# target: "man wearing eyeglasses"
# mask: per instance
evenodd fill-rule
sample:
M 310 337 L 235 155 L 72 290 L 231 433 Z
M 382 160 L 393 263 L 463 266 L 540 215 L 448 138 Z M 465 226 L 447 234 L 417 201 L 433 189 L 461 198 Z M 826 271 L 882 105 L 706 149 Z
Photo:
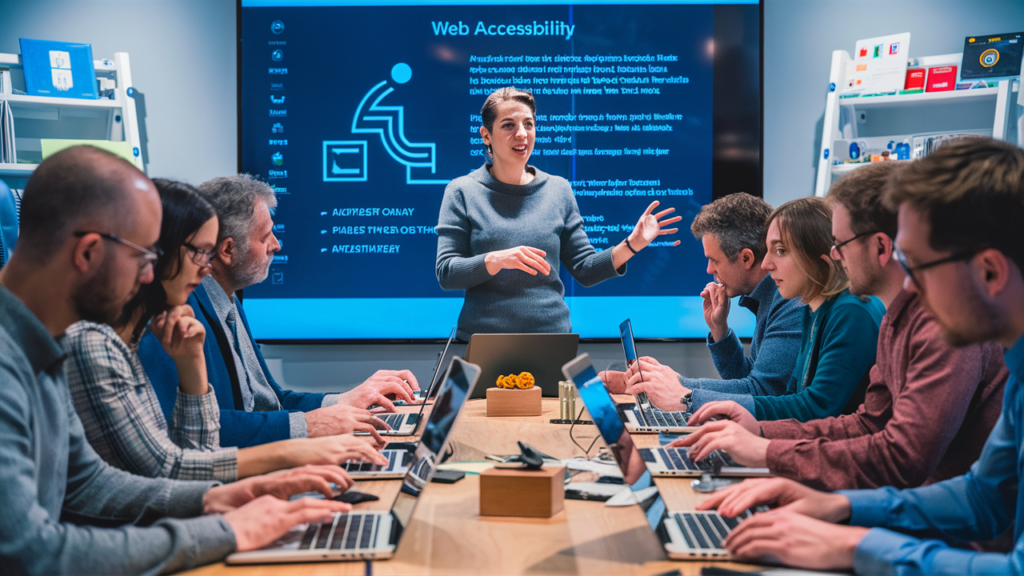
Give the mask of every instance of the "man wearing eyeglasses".
M 329 481 L 341 480 L 335 467 L 311 467 L 268 477 L 256 477 L 227 485 L 138 477 L 107 465 L 90 446 L 71 400 L 63 367 L 66 355 L 60 342 L 67 327 L 78 321 L 113 322 L 142 284 L 153 281 L 154 245 L 160 233 L 161 203 L 153 184 L 131 163 L 94 147 L 72 147 L 43 160 L 27 183 L 22 207 L 20 241 L 0 276 L 0 572 L 19 574 L 152 574 L 176 571 L 219 560 L 234 551 L 252 550 L 271 543 L 297 524 L 322 521 L 349 506 L 336 501 L 307 499 L 286 501 L 291 495 L 312 490 L 330 494 Z
M 236 292 L 266 279 L 275 253 L 281 249 L 273 230 L 272 211 L 276 206 L 275 192 L 267 184 L 247 175 L 213 178 L 197 189 L 213 206 L 220 222 L 217 245 L 211 260 L 212 271 L 187 300 L 208 334 L 204 346 L 208 377 L 220 407 L 221 441 L 222 446 L 246 447 L 292 438 L 318 437 L 362 431 L 367 428 L 366 409 L 375 404 L 394 412 L 393 397 L 411 403 L 419 384 L 409 370 L 381 370 L 359 386 L 343 394 L 301 393 L 283 389 L 273 378 L 253 337 Z M 147 334 L 140 344 L 139 355 L 160 401 L 166 417 L 170 418 L 178 385 L 178 375 L 174 364 L 153 335 Z M 388 426 L 379 418 L 370 421 L 380 429 Z
M 907 488 L 944 480 L 965 473 L 978 457 L 998 417 L 1008 373 L 998 343 L 977 343 L 956 347 L 945 341 L 935 317 L 924 307 L 917 293 L 902 288 L 907 277 L 896 256 L 897 213 L 882 203 L 882 190 L 901 166 L 893 161 L 862 166 L 834 184 L 827 195 L 833 210 L 832 228 L 835 241 L 831 256 L 842 263 L 848 275 L 852 294 L 877 296 L 887 308 L 879 332 L 876 363 L 872 369 L 864 403 L 852 414 L 802 423 L 794 420 L 759 422 L 735 402 L 709 403 L 695 414 L 694 422 L 703 423 L 715 415 L 728 420 L 706 423 L 701 431 L 678 443 L 691 446 L 691 456 L 700 457 L 718 447 L 742 464 L 766 467 L 775 475 L 791 478 L 821 490 L 888 487 Z
M 901 170 L 888 185 L 885 201 L 898 209 L 899 230 L 896 241 L 909 271 L 904 287 L 915 294 L 935 319 L 948 341 L 960 345 L 992 341 L 1006 348 L 1004 359 L 1009 372 L 1001 414 L 979 457 L 968 473 L 928 486 L 902 490 L 890 488 L 822 493 L 784 479 L 749 481 L 722 491 L 701 505 L 730 516 L 747 507 L 764 503 L 781 507 L 743 521 L 725 541 L 725 546 L 740 559 L 768 558 L 794 566 L 823 569 L 852 569 L 859 574 L 1019 574 L 1024 561 L 1024 489 L 1020 476 L 1024 455 L 1024 225 L 1024 150 L 1004 142 L 985 138 L 966 139 L 950 143 Z M 982 553 L 950 547 L 944 542 L 916 538 L 910 533 L 938 533 L 953 540 L 974 541 L 992 539 L 1012 527 L 1015 546 L 1009 554 Z

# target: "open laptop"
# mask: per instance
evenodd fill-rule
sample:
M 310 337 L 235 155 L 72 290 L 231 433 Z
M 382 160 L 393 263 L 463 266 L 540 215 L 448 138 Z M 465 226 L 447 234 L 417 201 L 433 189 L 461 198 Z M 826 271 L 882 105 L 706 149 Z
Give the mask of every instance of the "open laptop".
M 667 554 L 671 559 L 695 560 L 728 557 L 729 553 L 721 545 L 730 531 L 752 514 L 749 510 L 734 518 L 727 518 L 713 511 L 691 511 L 669 512 L 641 459 L 623 423 L 618 417 L 614 402 L 597 374 L 587 354 L 583 354 L 563 367 L 563 374 L 577 387 L 579 394 L 599 431 L 622 471 L 625 484 L 631 488 L 633 493 L 647 496 L 636 499 L 646 514 L 649 525 L 659 539 Z
M 444 450 L 461 408 L 476 384 L 480 373 L 479 367 L 453 357 L 417 448 L 411 455 L 412 462 L 406 468 L 402 486 L 389 512 L 372 511 L 335 514 L 332 522 L 298 525 L 276 542 L 260 550 L 230 554 L 226 560 L 227 564 L 245 564 L 379 559 L 391 558 L 410 521 L 419 496 L 433 475 L 435 463 Z
M 635 404 L 624 403 L 618 405 L 619 414 L 628 430 L 633 433 L 688 433 L 694 431 L 698 428 L 686 424 L 692 413 L 679 411 L 663 411 L 655 407 L 650 401 L 646 393 L 634 395 Z M 619 326 L 621 341 L 625 357 L 627 369 L 637 362 L 638 356 L 636 351 L 630 319 L 626 318 Z
M 378 480 L 403 478 L 415 460 L 413 450 L 407 449 L 387 449 L 381 450 L 381 454 L 388 459 L 388 464 L 381 465 L 354 460 L 342 464 L 342 468 L 355 480 Z M 443 384 L 438 392 L 438 400 L 434 401 L 434 406 L 423 430 L 423 435 L 430 428 L 430 424 L 435 412 L 453 408 L 452 406 L 444 406 L 440 404 L 444 390 Z M 457 358 L 462 366 L 472 366 L 475 371 L 475 378 L 479 379 L 479 367 L 453 356 L 452 361 L 447 371 L 451 371 Z M 458 403 L 454 408 L 459 411 L 467 398 L 458 398 Z M 446 375 L 441 381 L 447 383 L 450 377 Z M 423 443 L 423 436 L 417 442 Z
M 566 363 L 576 357 L 579 341 L 579 334 L 472 334 L 466 350 L 466 360 L 481 366 L 481 385 L 475 390 L 473 398 L 485 398 L 487 388 L 494 387 L 498 376 L 514 373 L 529 372 L 534 375 L 536 382 L 544 397 L 558 397 L 558 382 L 562 380 L 560 369 Z
M 456 333 L 457 325 L 452 330 L 443 350 L 438 354 L 429 384 L 425 390 L 421 390 L 418 398 L 421 402 L 419 413 L 392 413 L 380 414 L 376 416 L 389 425 L 392 429 L 378 431 L 383 436 L 406 436 L 413 435 L 421 418 L 426 403 L 439 386 L 441 381 L 438 377 L 440 368 Z

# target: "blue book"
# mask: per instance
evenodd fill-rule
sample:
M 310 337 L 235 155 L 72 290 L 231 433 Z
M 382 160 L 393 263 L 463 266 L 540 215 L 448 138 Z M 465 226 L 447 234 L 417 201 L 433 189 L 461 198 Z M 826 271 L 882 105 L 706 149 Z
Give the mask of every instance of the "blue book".
M 31 95 L 89 99 L 98 99 L 98 90 L 91 45 L 87 44 L 37 40 L 21 38 L 20 41 L 27 93 Z

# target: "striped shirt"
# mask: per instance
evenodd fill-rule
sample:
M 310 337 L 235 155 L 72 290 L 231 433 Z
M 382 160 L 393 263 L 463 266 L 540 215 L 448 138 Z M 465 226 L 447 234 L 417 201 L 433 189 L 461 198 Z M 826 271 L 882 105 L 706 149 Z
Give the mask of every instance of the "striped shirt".
M 169 426 L 163 415 L 156 395 L 139 359 L 136 348 L 125 343 L 113 328 L 107 325 L 83 321 L 69 327 L 63 344 L 69 355 L 65 367 L 74 406 L 83 424 L 88 441 L 100 456 L 111 465 L 142 476 L 192 480 L 218 480 L 228 482 L 237 480 L 237 447 L 221 448 L 219 442 L 219 408 L 212 387 L 205 395 L 189 395 L 179 390 Z

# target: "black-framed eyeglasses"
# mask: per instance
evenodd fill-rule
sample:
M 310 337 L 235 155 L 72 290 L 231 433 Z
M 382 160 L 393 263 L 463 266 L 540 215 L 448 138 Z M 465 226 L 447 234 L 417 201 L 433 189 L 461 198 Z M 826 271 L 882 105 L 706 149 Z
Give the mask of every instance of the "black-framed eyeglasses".
M 215 254 L 215 250 L 205 250 L 195 246 L 188 242 L 184 242 L 183 245 L 186 249 L 190 258 L 197 266 L 204 267 L 209 265 Z
M 96 234 L 105 239 L 124 245 L 133 249 L 140 253 L 142 262 L 139 268 L 144 268 L 149 265 L 155 264 L 159 257 L 163 255 L 162 251 L 159 247 L 155 246 L 151 249 L 143 247 L 127 240 L 115 234 L 92 231 L 76 231 L 72 233 L 76 237 L 82 237 L 88 234 Z
M 832 247 L 841 258 L 843 253 L 841 251 L 843 247 L 863 237 L 882 232 L 878 230 L 873 230 L 858 234 L 847 240 L 840 242 L 836 242 Z
M 894 245 L 893 250 L 894 257 L 904 272 L 914 283 L 919 290 L 923 287 L 914 272 L 916 272 L 952 262 L 965 261 L 969 260 L 982 250 L 978 249 L 972 249 L 959 251 L 949 256 L 915 266 L 911 266 L 906 256 L 898 247 Z

